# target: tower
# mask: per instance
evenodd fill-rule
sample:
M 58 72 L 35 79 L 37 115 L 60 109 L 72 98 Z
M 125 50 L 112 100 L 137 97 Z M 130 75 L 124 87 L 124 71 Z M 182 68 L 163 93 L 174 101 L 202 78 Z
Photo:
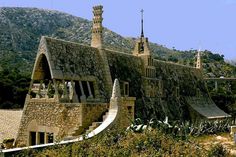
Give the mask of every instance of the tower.
M 143 27 L 144 23 L 143 16 L 143 10 L 141 10 L 141 34 L 139 38 L 137 39 L 133 53 L 133 55 L 138 57 L 141 58 L 142 61 L 144 66 L 143 69 L 142 80 L 142 84 L 143 90 L 146 96 L 149 97 L 154 97 L 157 95 L 156 92 L 157 90 L 155 85 L 157 84 L 156 73 L 156 68 L 154 64 L 154 59 L 151 53 L 149 46 L 148 38 L 145 38 L 144 35 L 144 31 Z
M 196 68 L 202 70 L 202 65 L 201 56 L 201 52 L 199 48 L 197 55 L 197 57 Z
M 103 19 L 102 16 L 103 10 L 103 6 L 99 5 L 98 6 L 94 6 L 93 8 L 93 12 L 94 16 L 93 18 L 92 35 L 91 46 L 96 48 L 100 48 L 100 49 L 102 48 L 103 40 L 103 36 L 102 32 L 103 30 L 102 23 Z
M 143 24 L 143 12 L 145 11 L 141 10 L 141 35 L 139 39 L 137 39 L 133 53 L 133 55 L 137 56 L 142 55 L 149 55 L 151 54 L 150 51 L 149 47 L 148 38 L 146 38 L 144 37 Z

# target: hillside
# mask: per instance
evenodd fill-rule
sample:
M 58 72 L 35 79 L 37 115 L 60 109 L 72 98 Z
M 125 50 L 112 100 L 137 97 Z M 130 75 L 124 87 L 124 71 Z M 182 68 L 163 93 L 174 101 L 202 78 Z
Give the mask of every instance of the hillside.
M 34 60 L 39 42 L 40 38 L 44 35 L 71 41 L 87 44 L 89 44 L 91 39 L 91 28 L 92 24 L 90 21 L 77 17 L 67 14 L 56 11 L 42 10 L 34 8 L 0 8 L 0 21 L 1 19 L 0 28 L 0 57 L 3 62 L 7 62 L 7 66 L 12 66 L 13 63 L 17 66 L 23 66 L 22 69 L 27 69 L 27 71 L 31 71 Z M 113 32 L 105 28 L 105 44 L 114 47 L 121 47 L 126 51 L 132 48 L 132 43 L 128 40 Z M 0 70 L 1 69 L 6 66 L 2 63 Z
M 91 32 L 92 22 L 88 20 L 77 17 L 64 13 L 56 11 L 38 9 L 36 8 L 9 8 L 5 7 L 0 9 L 0 61 L 0 109 L 2 106 L 9 106 L 9 104 L 15 104 L 15 106 L 22 106 L 24 101 L 24 96 L 27 92 L 29 82 L 30 74 L 32 70 L 40 38 L 44 35 L 52 37 L 85 44 L 89 45 L 91 40 Z M 236 76 L 236 67 L 231 64 L 225 62 L 223 56 L 206 50 L 203 52 L 204 74 L 208 77 L 221 77 L 219 76 L 229 77 Z M 169 61 L 187 65 L 194 66 L 196 52 L 195 50 L 183 51 L 179 51 L 175 49 L 170 49 L 155 43 L 150 43 L 150 47 L 152 51 L 157 59 Z M 131 52 L 135 43 L 135 38 L 126 38 L 106 28 L 104 30 L 104 43 L 106 48 L 113 49 L 129 53 Z
M 91 38 L 91 32 L 92 22 L 82 18 L 73 16 L 68 14 L 56 11 L 38 9 L 36 8 L 0 8 L 0 21 L 1 19 L 0 28 L 0 58 L 2 62 L 0 64 L 0 70 L 9 67 L 18 67 L 20 71 L 30 72 L 33 64 L 40 38 L 44 35 L 85 44 L 90 44 Z M 160 45 L 154 43 L 150 43 L 150 47 L 152 51 L 157 57 L 158 59 L 167 60 L 184 64 L 188 64 L 193 66 L 194 60 L 195 51 L 184 51 L 172 50 L 164 47 Z M 134 48 L 135 38 L 125 38 L 114 32 L 110 30 L 105 28 L 104 33 L 104 39 L 105 47 L 111 49 L 115 49 L 126 52 L 130 52 Z M 213 57 L 213 60 L 210 60 L 211 64 L 215 61 Z M 208 62 L 207 57 L 204 61 Z M 220 64 L 225 64 L 224 61 Z M 214 68 L 214 65 L 209 66 Z M 219 74 L 213 74 L 217 76 Z M 221 60 L 223 60 L 222 56 Z M 208 53 L 209 51 L 205 52 Z

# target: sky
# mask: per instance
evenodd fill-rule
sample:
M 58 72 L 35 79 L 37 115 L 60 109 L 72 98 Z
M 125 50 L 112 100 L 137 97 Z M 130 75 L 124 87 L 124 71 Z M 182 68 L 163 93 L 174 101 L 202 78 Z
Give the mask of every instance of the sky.
M 136 37 L 140 36 L 140 10 L 144 9 L 144 35 L 149 38 L 149 41 L 163 45 L 169 48 L 173 48 L 181 50 L 199 49 L 200 46 L 202 50 L 206 49 L 216 53 L 223 54 L 227 60 L 236 59 L 236 0 L 0 0 L 0 7 L 34 7 L 60 11 L 91 20 L 93 15 L 92 12 L 92 7 L 95 5 L 103 5 L 104 9 L 103 18 L 104 18 L 103 25 L 109 29 L 125 37 Z

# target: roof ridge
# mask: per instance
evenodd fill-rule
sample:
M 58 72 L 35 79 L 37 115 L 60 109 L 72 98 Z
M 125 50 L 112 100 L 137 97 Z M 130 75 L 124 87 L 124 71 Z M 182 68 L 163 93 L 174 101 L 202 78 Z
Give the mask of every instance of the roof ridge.
M 87 45 L 75 42 L 71 41 L 69 41 L 62 39 L 55 38 L 47 36 L 43 36 L 40 38 L 44 38 L 47 42 L 47 38 L 48 39 L 52 40 L 66 43 L 71 44 L 77 45 L 85 47 L 97 49 L 97 48 L 92 47 L 89 45 Z

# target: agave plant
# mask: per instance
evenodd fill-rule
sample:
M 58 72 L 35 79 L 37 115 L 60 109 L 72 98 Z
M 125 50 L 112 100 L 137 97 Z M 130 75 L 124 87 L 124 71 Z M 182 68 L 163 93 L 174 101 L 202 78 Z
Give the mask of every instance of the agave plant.
M 231 125 L 231 121 L 230 120 L 226 120 L 206 121 L 202 121 L 196 124 L 188 122 L 173 121 L 171 124 L 168 120 L 167 116 L 164 121 L 152 119 L 150 120 L 145 123 L 139 118 L 135 119 L 132 123 L 126 130 L 130 130 L 134 132 L 142 132 L 145 130 L 154 128 L 159 130 L 167 134 L 171 134 L 173 137 L 177 137 L 182 139 L 186 139 L 188 135 L 189 136 L 199 136 L 205 134 L 214 134 L 218 132 L 228 132 Z
M 126 130 L 129 131 L 137 132 L 141 132 L 147 128 L 147 124 L 146 126 L 143 121 L 139 118 L 135 119 L 132 123 Z

